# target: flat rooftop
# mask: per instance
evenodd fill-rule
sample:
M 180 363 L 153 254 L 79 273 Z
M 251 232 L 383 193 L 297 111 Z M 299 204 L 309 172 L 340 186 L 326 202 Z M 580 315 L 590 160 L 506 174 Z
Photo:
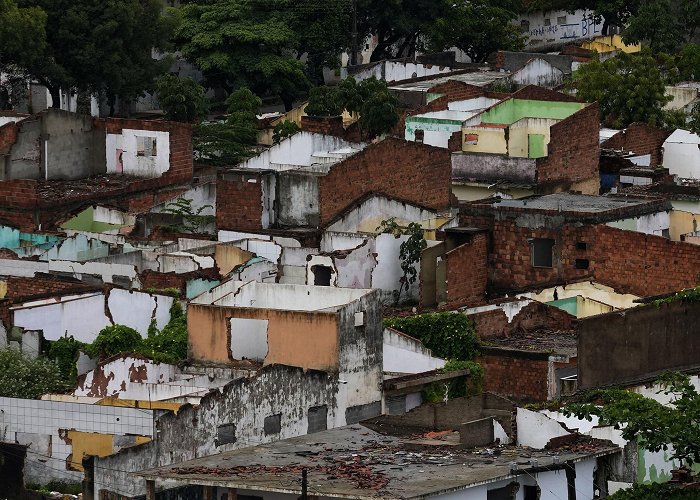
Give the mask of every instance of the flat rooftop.
M 592 214 L 601 213 L 634 207 L 641 207 L 654 204 L 656 200 L 588 195 L 568 193 L 558 193 L 543 196 L 513 200 L 499 200 L 492 205 L 496 208 L 513 208 L 527 210 L 537 210 Z
M 532 352 L 543 352 L 571 356 L 576 356 L 577 350 L 577 335 L 575 331 L 566 331 L 538 330 L 536 331 L 521 332 L 505 337 L 488 337 L 487 342 L 489 347 L 501 348 Z
M 399 499 L 416 498 L 463 489 L 468 486 L 510 479 L 535 467 L 531 461 L 535 458 L 537 466 L 553 467 L 557 456 L 559 463 L 615 453 L 620 450 L 608 441 L 583 438 L 586 442 L 570 443 L 561 448 L 547 451 L 511 446 L 500 446 L 496 452 L 479 449 L 465 449 L 450 443 L 419 435 L 405 438 L 380 433 L 362 425 L 353 425 L 206 457 L 170 466 L 147 470 L 136 474 L 150 480 L 175 480 L 181 485 L 195 484 L 272 492 L 298 494 L 301 490 L 299 486 L 302 469 L 308 472 L 309 492 L 314 495 L 341 498 L 368 499 Z M 511 472 L 511 463 L 515 461 L 518 471 Z

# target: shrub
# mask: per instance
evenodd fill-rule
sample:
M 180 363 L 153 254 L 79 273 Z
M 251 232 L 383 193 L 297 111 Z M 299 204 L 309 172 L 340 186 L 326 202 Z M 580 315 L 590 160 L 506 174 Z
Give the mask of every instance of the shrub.
M 690 490 L 683 489 L 666 484 L 652 483 L 654 484 L 637 484 L 630 488 L 621 490 L 610 496 L 610 500 L 695 500 L 700 496 L 696 490 Z
M 435 402 L 440 402 L 449 399 L 480 394 L 483 389 L 483 379 L 484 375 L 483 368 L 478 363 L 471 361 L 448 360 L 445 365 L 440 371 L 446 373 L 468 369 L 471 373 L 467 376 L 461 376 L 450 380 L 434 382 L 425 387 L 422 394 L 424 401 Z
M 72 384 L 75 384 L 77 377 L 77 367 L 76 363 L 78 359 L 80 350 L 86 351 L 88 346 L 84 343 L 76 340 L 71 336 L 67 337 L 63 337 L 49 344 L 47 355 L 48 358 L 55 361 L 63 378 Z
M 447 312 L 431 313 L 401 318 L 386 318 L 383 326 L 393 328 L 422 341 L 427 348 L 431 349 L 434 355 L 450 360 L 469 361 L 473 360 L 478 354 L 479 343 L 472 322 L 463 314 Z
M 101 330 L 93 343 L 87 347 L 86 352 L 94 358 L 106 358 L 124 352 L 140 352 L 142 341 L 141 334 L 137 331 L 127 326 L 118 324 L 106 327 Z
M 47 393 L 66 392 L 73 385 L 63 378 L 60 367 L 55 361 L 42 357 L 31 359 L 15 349 L 7 348 L 0 351 L 0 396 L 17 398 L 36 399 Z

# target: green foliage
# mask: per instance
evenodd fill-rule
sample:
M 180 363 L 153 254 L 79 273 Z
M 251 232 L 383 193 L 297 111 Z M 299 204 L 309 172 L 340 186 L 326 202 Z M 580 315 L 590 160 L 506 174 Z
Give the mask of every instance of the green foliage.
M 422 392 L 423 400 L 431 402 L 439 402 L 451 399 L 479 394 L 483 391 L 483 368 L 478 363 L 471 361 L 448 360 L 445 365 L 440 371 L 444 373 L 459 371 L 466 369 L 470 371 L 470 375 L 457 377 L 449 380 L 434 382 L 426 386 Z
M 292 121 L 284 120 L 276 124 L 273 129 L 273 145 L 279 144 L 283 140 L 297 133 L 301 129 L 296 123 Z
M 329 87 L 323 86 L 310 89 L 308 104 L 305 109 L 306 114 L 313 117 L 329 117 L 341 115 L 344 109 L 343 103 L 339 99 L 338 93 L 335 87 Z
M 683 34 L 676 21 L 675 13 L 673 12 L 671 0 L 650 0 L 642 3 L 635 15 L 631 16 L 629 22 L 623 31 L 623 39 L 625 43 L 639 43 L 646 40 L 653 52 L 663 51 L 670 52 L 675 50 L 683 41 Z
M 587 102 L 597 101 L 600 106 L 602 118 L 605 123 L 617 128 L 622 128 L 633 122 L 643 122 L 653 125 L 660 125 L 664 122 L 662 108 L 669 99 L 665 95 L 665 84 L 655 59 L 647 51 L 640 54 L 630 54 L 622 53 L 601 63 L 598 59 L 582 65 L 574 74 L 573 86 L 577 89 L 577 95 Z
M 661 299 L 656 300 L 651 303 L 658 307 L 664 304 L 672 303 L 677 302 L 700 302 L 700 287 L 695 287 L 695 288 L 683 290 L 672 295 Z
M 154 328 L 153 330 L 149 329 L 148 337 L 144 339 L 140 349 L 140 353 L 151 358 L 156 362 L 171 363 L 175 363 L 187 358 L 187 348 L 188 344 L 187 323 L 186 317 L 179 307 L 179 303 L 174 302 L 173 305 L 178 307 L 179 313 L 175 313 L 171 307 L 171 318 L 168 324 L 159 332 Z
M 472 62 L 483 62 L 493 53 L 499 50 L 521 50 L 524 45 L 523 37 L 520 28 L 512 22 L 517 19 L 520 5 L 520 0 L 477 0 L 473 1 L 453 3 L 453 7 L 449 8 L 449 15 L 440 16 L 426 28 L 429 50 L 440 51 L 456 47 L 464 51 L 470 58 Z
M 389 91 L 385 81 L 373 77 L 364 80 L 357 85 L 358 91 L 362 101 L 359 111 L 360 115 L 360 127 L 362 132 L 370 137 L 373 137 L 387 133 L 395 126 L 398 121 L 398 99 Z
M 0 0 L 0 70 L 7 70 L 9 65 L 16 65 L 20 67 L 26 67 L 37 62 L 46 47 L 46 33 L 45 28 L 47 17 L 45 12 L 37 7 L 24 7 L 20 8 L 14 0 Z
M 226 101 L 227 108 L 229 115 L 225 121 L 221 122 L 204 123 L 194 127 L 193 134 L 193 147 L 196 158 L 201 162 L 216 165 L 234 165 L 251 156 L 253 147 L 257 141 L 257 122 L 256 113 L 262 102 L 259 97 L 246 87 L 241 87 L 230 95 Z
M 399 289 L 394 291 L 394 296 L 395 304 L 399 303 L 403 291 L 408 292 L 410 286 L 416 282 L 418 273 L 416 266 L 420 261 L 422 251 L 427 247 L 427 243 L 424 237 L 422 226 L 414 221 L 404 228 L 400 226 L 396 222 L 394 216 L 392 218 L 382 221 L 377 230 L 383 233 L 393 234 L 396 238 L 403 236 L 408 236 L 408 238 L 400 244 L 399 252 L 400 264 L 403 275 L 400 279 L 400 285 Z
M 178 198 L 176 201 L 168 203 L 162 212 L 180 216 L 182 217 L 182 222 L 168 226 L 168 229 L 174 232 L 187 233 L 198 233 L 204 225 L 215 222 L 215 216 L 211 215 L 202 215 L 202 212 L 209 208 L 213 209 L 213 205 L 204 205 L 200 207 L 195 211 L 192 207 L 192 200 L 185 198 Z M 179 297 L 179 290 L 175 289 L 177 292 Z
M 0 349 L 0 396 L 17 398 L 36 399 L 47 393 L 59 393 L 64 392 L 71 388 L 70 382 L 63 378 L 60 367 L 55 361 L 42 357 L 31 359 L 13 348 Z
M 39 491 L 43 493 L 58 492 L 63 494 L 78 495 L 82 493 L 82 483 L 78 482 L 68 482 L 52 480 L 44 485 L 30 483 L 26 485 L 26 489 L 30 490 Z
M 679 79 L 685 81 L 700 81 L 700 45 L 691 43 L 684 46 L 678 54 L 677 63 L 679 74 Z
M 163 73 L 170 61 L 152 59 L 153 48 L 166 48 L 172 21 L 164 14 L 161 0 L 74 0 L 70 2 L 55 0 L 21 0 L 20 5 L 24 7 L 34 7 L 42 9 L 46 15 L 46 45 L 41 54 L 24 67 L 30 75 L 48 88 L 56 106 L 59 88 L 103 93 L 112 107 L 117 96 L 129 98 L 135 97 L 152 88 L 155 77 Z
M 260 95 L 279 96 L 290 110 L 292 103 L 299 92 L 308 88 L 305 65 L 293 55 L 300 48 L 299 31 L 288 21 L 297 13 L 303 17 L 303 12 L 291 8 L 283 9 L 287 2 L 280 0 L 212 0 L 204 2 L 188 3 L 179 8 L 180 23 L 175 31 L 174 40 L 184 57 L 201 69 L 210 86 L 223 88 L 229 91 L 245 85 Z
M 139 332 L 127 326 L 118 324 L 105 327 L 98 334 L 94 342 L 86 347 L 86 351 L 91 357 L 103 359 L 124 352 L 138 352 L 141 346 L 142 339 Z
M 175 298 L 180 298 L 182 292 L 178 289 L 173 287 L 163 288 L 165 289 L 148 288 L 144 290 L 148 293 L 155 293 L 163 295 L 168 295 Z
M 674 485 L 657 483 L 650 484 L 635 484 L 630 488 L 622 489 L 607 498 L 611 500 L 697 500 L 698 496 L 697 490 L 693 489 L 684 489 Z
M 50 343 L 47 353 L 48 358 L 55 361 L 64 380 L 68 381 L 71 385 L 75 384 L 77 377 L 77 367 L 76 363 L 78 359 L 80 350 L 85 351 L 87 345 L 82 342 L 76 340 L 71 336 L 67 337 L 63 337 Z
M 671 397 L 670 405 L 665 406 L 655 400 L 627 390 L 617 389 L 597 391 L 595 403 L 573 403 L 566 406 L 563 410 L 566 415 L 573 415 L 590 420 L 593 415 L 599 416 L 601 425 L 611 425 L 621 430 L 623 439 L 630 440 L 637 438 L 644 448 L 653 452 L 673 450 L 669 458 L 680 461 L 687 466 L 700 462 L 700 429 L 697 424 L 700 419 L 700 397 L 687 376 L 679 373 L 668 373 L 657 380 L 663 389 L 659 392 Z
M 437 356 L 448 360 L 471 361 L 479 354 L 479 342 L 474 329 L 473 323 L 463 314 L 448 312 L 440 313 L 430 313 L 407 317 L 397 318 L 388 318 L 384 320 L 384 326 L 398 330 L 408 335 L 418 339 Z
M 170 74 L 159 78 L 156 83 L 156 94 L 161 107 L 165 113 L 167 119 L 182 122 L 195 122 L 201 119 L 206 113 L 208 109 L 208 100 L 205 95 L 205 89 L 190 77 L 180 78 L 174 75 Z

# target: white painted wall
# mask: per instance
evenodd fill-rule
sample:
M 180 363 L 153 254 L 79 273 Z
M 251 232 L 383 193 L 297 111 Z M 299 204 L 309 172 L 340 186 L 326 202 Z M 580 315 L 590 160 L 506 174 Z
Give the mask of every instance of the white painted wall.
M 397 238 L 393 235 L 384 233 L 377 235 L 375 241 L 377 257 L 377 265 L 372 274 L 372 288 L 378 288 L 390 293 L 393 290 L 397 290 L 400 285 L 400 279 L 403 274 L 400 265 L 400 246 L 402 242 L 407 240 L 408 236 L 401 236 Z M 419 291 L 419 279 L 409 288 L 408 293 L 402 293 L 402 300 L 410 299 L 417 299 Z M 419 263 L 415 267 L 419 272 Z
M 325 232 L 354 233 L 359 231 L 363 232 L 376 233 L 382 221 L 394 217 L 398 224 L 407 224 L 411 222 L 427 222 L 437 218 L 437 214 L 432 211 L 394 200 L 383 196 L 375 195 L 346 213 L 339 219 L 327 227 Z M 335 235 L 329 235 L 332 240 Z
M 541 413 L 532 411 L 518 407 L 516 416 L 517 434 L 517 444 L 523 446 L 528 446 L 537 449 L 543 449 L 550 439 L 571 434 L 556 421 Z
M 311 165 L 315 162 L 312 155 L 317 152 L 326 151 L 348 150 L 345 156 L 362 150 L 367 145 L 363 143 L 351 143 L 337 137 L 308 132 L 300 131 L 268 149 L 258 155 L 239 164 L 237 168 L 256 170 L 271 170 L 282 171 Z
M 320 247 L 320 252 L 332 252 L 338 250 L 349 250 L 357 247 L 365 241 L 366 236 L 359 235 L 351 233 L 325 231 L 322 236 Z
M 231 344 L 231 353 L 234 359 L 238 360 L 247 359 L 263 362 L 268 352 L 268 342 L 267 338 L 268 320 L 264 320 L 241 318 L 230 318 Z
M 118 149 L 123 151 L 121 156 L 123 168 L 121 173 L 142 177 L 151 178 L 160 177 L 170 169 L 170 149 L 169 132 L 128 129 L 123 129 L 121 134 L 106 134 L 106 161 L 108 173 L 118 173 L 117 159 Z M 148 137 L 156 139 L 156 156 L 137 156 L 137 137 Z
M 445 360 L 437 357 L 433 355 L 431 350 L 425 347 L 421 341 L 395 330 L 385 327 L 383 335 L 384 340 L 383 349 L 383 371 L 391 373 L 419 373 L 433 370 L 441 368 L 445 365 Z
M 145 338 L 151 318 L 155 317 L 158 327 L 163 328 L 170 319 L 169 310 L 174 298 L 167 296 L 116 289 L 112 289 L 108 296 L 98 293 L 62 296 L 44 300 L 24 303 L 11 309 L 14 317 L 14 325 L 27 330 L 41 330 L 45 340 L 56 340 L 66 335 L 71 335 L 77 340 L 88 343 L 93 342 L 100 330 L 113 324 L 123 324 L 136 329 Z M 106 311 L 110 311 L 111 319 L 107 316 Z
M 81 472 L 67 471 L 66 466 L 66 459 L 72 452 L 72 446 L 59 437 L 59 430 L 72 429 L 76 431 L 118 435 L 153 435 L 153 411 L 132 408 L 10 398 L 0 398 L 0 441 L 28 445 L 24 474 L 25 483 L 37 483 L 43 485 L 53 479 L 69 482 L 80 481 L 84 477 Z
M 670 211 L 642 215 L 639 217 L 614 221 L 607 223 L 608 226 L 626 230 L 631 230 L 647 234 L 662 236 L 664 231 L 668 233 L 670 229 Z
M 509 79 L 513 84 L 520 85 L 532 85 L 546 87 L 553 87 L 561 84 L 564 80 L 564 73 L 559 69 L 553 66 L 548 62 L 540 58 L 536 58 L 531 60 L 523 67 L 511 74 Z
M 663 145 L 663 167 L 668 168 L 670 174 L 683 178 L 700 179 L 700 136 L 685 130 L 679 129 L 671 134 L 666 140 Z
M 48 262 L 46 271 L 61 273 L 71 273 L 75 278 L 82 279 L 83 274 L 88 275 L 99 276 L 106 283 L 114 283 L 115 277 L 126 277 L 132 280 L 135 288 L 139 288 L 140 284 L 138 280 L 137 269 L 133 266 L 122 264 L 114 264 L 98 262 L 77 262 L 61 260 L 52 260 Z M 0 270 L 2 270 L 1 263 L 0 264 Z
M 594 21 L 592 12 L 580 9 L 572 13 L 562 10 L 541 12 L 523 13 L 514 23 L 521 27 L 524 20 L 529 23 L 526 34 L 526 48 L 533 48 L 551 44 L 570 42 L 576 40 L 593 38 L 602 34 L 602 20 L 599 24 Z

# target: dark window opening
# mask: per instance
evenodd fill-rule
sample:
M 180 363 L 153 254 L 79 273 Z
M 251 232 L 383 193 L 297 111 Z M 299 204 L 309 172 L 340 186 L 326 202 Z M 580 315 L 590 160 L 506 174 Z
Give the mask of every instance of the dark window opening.
M 321 406 L 313 407 L 309 408 L 308 413 L 308 433 L 317 432 L 327 430 L 327 408 L 326 404 Z
M 281 414 L 277 414 L 270 416 L 266 417 L 264 421 L 264 434 L 266 435 L 279 434 L 281 431 Z
M 552 239 L 536 238 L 531 240 L 532 264 L 535 267 L 544 267 L 551 268 L 553 261 L 553 248 L 556 241 Z
M 315 265 L 311 267 L 312 272 L 314 275 L 314 285 L 319 286 L 330 286 L 331 282 L 332 268 L 328 266 L 319 265 Z
M 577 250 L 587 250 L 587 243 L 585 242 L 577 242 L 576 247 Z
M 540 489 L 536 484 L 535 486 L 525 485 L 524 488 L 524 500 L 540 500 Z
M 236 442 L 236 424 L 225 424 L 217 427 L 217 446 L 234 443 Z
M 421 144 L 424 140 L 424 130 L 419 129 L 414 131 L 415 142 L 420 142 Z
M 588 269 L 589 267 L 589 260 L 587 259 L 576 259 L 575 262 L 575 268 L 578 269 Z

